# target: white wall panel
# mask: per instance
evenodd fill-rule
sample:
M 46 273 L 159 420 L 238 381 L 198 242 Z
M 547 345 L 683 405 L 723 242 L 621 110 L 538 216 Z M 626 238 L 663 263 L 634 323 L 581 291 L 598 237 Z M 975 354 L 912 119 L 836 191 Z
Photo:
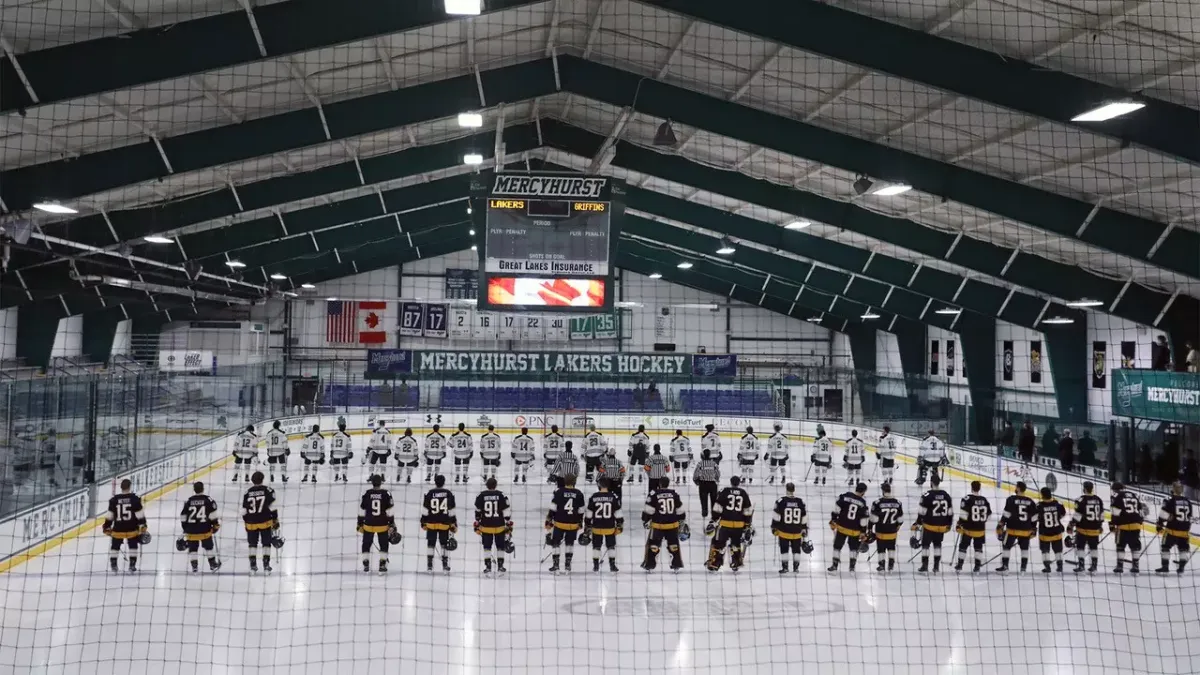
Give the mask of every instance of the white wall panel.
M 18 307 L 12 307 L 0 310 L 0 359 L 16 359 L 17 335 Z
M 53 346 L 50 354 L 50 358 L 63 357 L 79 357 L 82 352 L 82 338 L 83 316 L 78 315 L 63 318 L 59 320 Z

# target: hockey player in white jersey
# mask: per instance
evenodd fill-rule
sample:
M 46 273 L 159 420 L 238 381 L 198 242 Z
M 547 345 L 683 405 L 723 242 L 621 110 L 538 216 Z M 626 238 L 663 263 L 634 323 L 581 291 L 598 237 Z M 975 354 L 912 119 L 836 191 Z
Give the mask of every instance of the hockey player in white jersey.
M 351 437 L 346 430 L 345 422 L 339 422 L 337 431 L 331 436 L 330 461 L 334 476 L 334 481 L 348 482 L 346 467 L 353 455 Z
M 434 475 L 439 472 L 440 466 L 446 455 L 446 438 L 440 431 L 440 426 L 435 424 L 425 439 L 424 457 L 426 466 L 425 483 L 432 482 Z
M 583 456 L 585 464 L 585 477 L 587 482 L 594 482 L 595 474 L 607 449 L 607 440 L 601 433 L 597 431 L 594 423 L 588 425 L 588 431 L 584 437 L 584 445 Z
M 495 431 L 493 425 L 488 425 L 487 430 L 480 438 L 480 452 L 482 463 L 482 477 L 485 482 L 488 478 L 497 476 L 500 464 L 502 439 Z
M 897 446 L 896 438 L 890 434 L 890 427 L 885 425 L 876 448 L 877 459 L 884 484 L 891 484 L 894 476 L 895 468 L 895 457 Z
M 826 485 L 827 475 L 832 466 L 832 455 L 833 445 L 822 427 L 817 430 L 817 437 L 813 444 L 813 449 L 810 460 L 814 469 L 814 484 Z
M 637 430 L 630 438 L 627 454 L 629 465 L 627 473 L 627 482 L 632 483 L 636 479 L 639 483 L 644 481 L 645 473 L 642 469 L 649 457 L 650 439 L 643 425 L 639 425 Z
M 458 429 L 447 439 L 454 463 L 455 483 L 469 483 L 470 463 L 474 455 L 474 440 L 470 433 L 466 431 L 464 423 L 458 423 Z
M 245 465 L 245 482 L 250 482 L 251 469 L 249 468 L 251 464 L 257 464 L 258 454 L 258 438 L 255 432 L 253 425 L 249 425 L 235 436 L 233 453 L 235 468 L 232 482 L 237 482 L 243 465 Z
M 396 479 L 397 484 L 403 480 L 406 484 L 412 482 L 412 474 L 419 465 L 419 456 L 418 441 L 413 435 L 412 428 L 406 428 L 402 436 L 397 439 L 395 451 L 398 464 L 398 471 Z
M 747 484 L 753 483 L 756 464 L 759 453 L 759 441 L 752 428 L 748 426 L 739 443 L 738 457 L 739 469 L 741 473 L 741 480 Z
M 945 446 L 936 436 L 934 430 L 929 430 L 926 438 L 921 441 L 918 460 L 919 468 L 918 476 L 915 482 L 918 485 L 923 485 L 927 476 L 930 471 L 940 479 L 939 467 L 948 464 Z
M 844 465 L 848 473 L 848 485 L 855 486 L 861 481 L 863 465 L 865 461 L 865 444 L 858 436 L 857 430 L 851 430 L 851 438 L 847 440 L 845 446 Z
M 279 467 L 283 482 L 288 482 L 287 467 L 287 457 L 290 452 L 288 445 L 288 436 L 281 428 L 280 420 L 275 420 L 271 429 L 267 434 L 267 460 L 270 481 L 273 482 L 275 478 L 275 466 Z
M 789 442 L 787 436 L 783 433 L 781 424 L 774 424 L 774 432 L 766 441 L 767 448 L 763 460 L 769 460 L 769 483 L 774 484 L 777 476 L 782 484 L 786 481 L 786 464 L 789 457 Z
M 379 420 L 377 426 L 372 432 L 368 447 L 369 452 L 363 455 L 362 462 L 366 463 L 369 457 L 371 466 L 380 465 L 385 467 L 391 452 L 391 433 L 386 427 L 386 422 L 383 420 Z
M 519 434 L 512 439 L 510 455 L 513 461 L 513 483 L 527 483 L 527 474 L 536 456 L 534 445 L 534 440 L 528 433 L 528 428 L 522 427 Z
M 675 471 L 675 483 L 687 483 L 689 473 L 688 469 L 693 457 L 690 441 L 683 433 L 682 429 L 677 429 L 675 437 L 671 440 L 669 448 L 670 457 Z
M 304 461 L 304 471 L 302 482 L 309 482 L 310 476 L 313 483 L 318 482 L 318 474 L 319 466 L 325 464 L 326 446 L 326 440 L 320 432 L 319 425 L 313 425 L 310 433 L 305 436 L 301 450 L 301 455 Z
M 709 424 L 705 426 L 705 432 L 701 437 L 700 442 L 701 452 L 708 451 L 710 459 L 720 464 L 723 458 L 721 438 L 715 429 L 713 424 Z
M 551 425 L 550 432 L 544 435 L 542 442 L 543 456 L 547 476 L 549 482 L 553 467 L 557 462 L 563 449 L 564 438 L 556 425 Z

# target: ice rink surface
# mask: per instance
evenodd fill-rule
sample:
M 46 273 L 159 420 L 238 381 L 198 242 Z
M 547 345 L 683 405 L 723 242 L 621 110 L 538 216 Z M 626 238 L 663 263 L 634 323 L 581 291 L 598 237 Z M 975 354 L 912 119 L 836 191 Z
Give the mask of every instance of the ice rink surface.
M 175 551 L 179 508 L 192 490 L 181 488 L 147 505 L 152 535 L 138 575 L 108 573 L 108 540 L 96 529 L 0 576 L 0 673 L 168 674 L 533 673 L 977 673 L 1068 674 L 1195 673 L 1200 671 L 1200 597 L 1194 565 L 1181 577 L 1146 574 L 1159 565 L 1157 541 L 1143 560 L 1141 577 L 1116 576 L 1111 538 L 1098 575 L 1043 574 L 1036 550 L 1027 574 L 955 573 L 947 562 L 939 575 L 918 575 L 915 562 L 884 576 L 863 555 L 857 573 L 828 574 L 832 535 L 826 524 L 833 502 L 846 489 L 844 471 L 835 467 L 828 486 L 797 485 L 809 511 L 815 550 L 797 574 L 779 575 L 776 542 L 769 534 L 770 512 L 783 487 L 767 484 L 763 461 L 754 485 L 756 537 L 743 572 L 703 570 L 708 545 L 694 485 L 678 486 L 695 536 L 684 544 L 684 571 L 668 572 L 665 550 L 655 573 L 639 570 L 645 535 L 638 518 L 647 484 L 625 485 L 627 528 L 619 540 L 619 573 L 591 573 L 591 550 L 577 547 L 571 575 L 548 574 L 542 526 L 551 491 L 539 469 L 529 483 L 510 487 L 511 464 L 506 451 L 499 477 L 514 507 L 516 553 L 502 578 L 483 577 L 479 538 L 470 532 L 473 499 L 481 488 L 478 457 L 469 486 L 448 485 L 457 494 L 460 531 L 451 574 L 425 572 L 425 541 L 417 523 L 425 484 L 392 485 L 403 542 L 393 550 L 389 575 L 363 574 L 354 519 L 368 472 L 355 453 L 348 484 L 334 483 L 327 464 L 317 485 L 301 483 L 298 452 L 291 455 L 291 482 L 275 482 L 286 545 L 276 556 L 273 576 L 250 576 L 239 505 L 246 483 L 231 484 L 232 464 L 205 477 L 221 511 L 220 553 L 225 566 L 217 573 L 188 573 L 186 555 Z M 895 490 L 912 524 L 921 488 L 913 484 L 915 466 L 899 464 Z M 794 443 L 790 471 L 799 483 L 810 450 Z M 956 502 L 968 490 L 966 477 L 952 474 L 946 486 Z M 724 477 L 731 475 L 734 437 L 725 433 Z M 1007 492 L 984 486 L 994 511 L 1000 511 Z M 913 554 L 904 530 L 898 553 L 903 561 Z M 869 503 L 880 496 L 878 474 L 866 495 Z M 1000 552 L 994 535 L 989 534 L 987 558 Z M 624 460 L 626 442 L 612 439 Z

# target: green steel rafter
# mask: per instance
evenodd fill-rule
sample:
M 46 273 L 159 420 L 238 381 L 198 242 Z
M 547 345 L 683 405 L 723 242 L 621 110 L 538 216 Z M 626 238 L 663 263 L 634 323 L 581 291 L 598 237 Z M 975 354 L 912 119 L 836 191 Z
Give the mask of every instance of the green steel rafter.
M 564 91 L 620 107 L 631 105 L 636 91 L 638 111 L 646 115 L 673 120 L 718 134 L 878 179 L 902 181 L 922 191 L 1000 215 L 1065 238 L 1074 239 L 1200 280 L 1200 256 L 1189 255 L 1200 249 L 1200 233 L 1183 228 L 1173 228 L 1153 256 L 1147 256 L 1167 228 L 1167 224 L 1105 208 L 908 152 L 748 107 L 660 81 L 647 79 L 633 72 L 572 56 L 560 56 L 557 61 Z M 1081 236 L 1075 234 L 1089 216 L 1088 226 Z
M 1072 123 L 1071 118 L 1104 102 L 1129 98 L 1131 92 L 1037 65 L 814 0 L 759 0 L 749 3 L 729 3 L 722 0 L 646 0 L 652 4 L 674 12 L 869 70 L 888 74 L 1029 115 L 1075 127 L 1080 131 L 1105 135 L 1126 146 L 1132 144 L 1200 165 L 1200 112 L 1185 106 L 1143 96 L 1136 97 L 1147 106 L 1128 119 L 1119 118 L 1103 123 Z
M 427 1 L 398 3 L 391 0 L 362 0 L 339 4 L 334 12 L 325 0 L 293 0 L 281 3 L 253 6 L 253 28 L 245 10 L 239 10 L 21 54 L 17 61 L 42 105 L 204 72 L 416 29 L 435 24 L 447 24 L 447 30 L 459 18 L 446 15 L 440 2 Z M 0 114 L 35 106 L 8 57 L 0 60 Z M 487 0 L 488 13 L 533 5 L 544 0 Z M 254 29 L 263 42 L 261 50 Z

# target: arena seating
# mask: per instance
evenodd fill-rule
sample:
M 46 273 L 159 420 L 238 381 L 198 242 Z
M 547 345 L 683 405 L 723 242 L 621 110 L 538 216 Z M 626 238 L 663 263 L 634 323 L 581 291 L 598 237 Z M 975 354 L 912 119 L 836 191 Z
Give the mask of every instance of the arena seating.
M 661 396 L 648 397 L 632 389 L 592 388 L 550 388 L 513 386 L 507 387 L 470 387 L 447 386 L 441 389 L 441 409 L 495 410 L 499 411 L 572 409 L 594 411 L 660 411 L 664 409 Z
M 692 389 L 681 391 L 680 398 L 682 412 L 730 415 L 753 415 L 770 416 L 775 414 L 776 410 L 770 390 L 738 390 Z
M 420 401 L 420 388 L 416 386 L 388 386 L 329 384 L 325 389 L 321 403 L 322 407 L 335 409 L 346 406 L 372 407 L 394 409 L 416 409 Z

